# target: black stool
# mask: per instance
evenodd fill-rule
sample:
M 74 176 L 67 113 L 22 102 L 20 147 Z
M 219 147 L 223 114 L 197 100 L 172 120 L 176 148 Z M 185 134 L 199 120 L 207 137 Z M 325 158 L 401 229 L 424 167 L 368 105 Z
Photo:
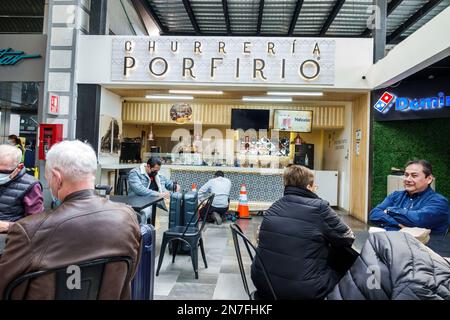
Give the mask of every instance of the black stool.
M 124 195 L 124 191 L 126 196 L 127 194 L 128 196 L 128 175 L 131 170 L 119 170 L 119 175 L 116 187 L 115 194 L 118 195 Z

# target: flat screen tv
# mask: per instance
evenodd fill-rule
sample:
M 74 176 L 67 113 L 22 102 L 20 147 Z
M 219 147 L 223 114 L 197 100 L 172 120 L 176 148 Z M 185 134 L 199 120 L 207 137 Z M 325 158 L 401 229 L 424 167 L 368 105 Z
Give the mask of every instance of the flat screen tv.
M 269 127 L 270 110 L 252 109 L 232 109 L 231 122 L 231 128 L 235 130 L 240 129 L 246 130 L 251 129 L 259 130 L 262 129 L 268 129 Z

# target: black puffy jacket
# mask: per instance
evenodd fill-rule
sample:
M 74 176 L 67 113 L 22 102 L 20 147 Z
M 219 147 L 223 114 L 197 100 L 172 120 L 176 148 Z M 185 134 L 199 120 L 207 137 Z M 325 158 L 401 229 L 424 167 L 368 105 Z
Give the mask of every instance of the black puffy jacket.
M 11 181 L 6 184 L 0 186 L 0 221 L 5 221 L 14 222 L 24 217 L 25 213 L 25 209 L 23 201 L 28 192 L 37 184 L 41 183 L 36 180 L 32 175 L 26 174 L 24 169 L 18 176 Z
M 391 231 L 371 234 L 354 264 L 328 296 L 330 300 L 416 300 L 443 299 L 450 300 L 450 263 L 410 235 L 402 232 Z
M 337 215 L 329 206 L 327 202 L 319 198 L 313 193 L 305 189 L 288 186 L 284 192 L 284 197 L 274 203 L 266 213 L 261 224 L 257 251 L 260 255 L 268 273 L 278 299 L 323 299 L 330 292 L 340 279 L 338 273 L 331 269 L 328 264 L 330 245 L 337 247 L 350 247 L 355 239 L 351 230 Z M 255 259 L 252 265 L 252 279 L 260 296 L 271 298 L 259 262 Z

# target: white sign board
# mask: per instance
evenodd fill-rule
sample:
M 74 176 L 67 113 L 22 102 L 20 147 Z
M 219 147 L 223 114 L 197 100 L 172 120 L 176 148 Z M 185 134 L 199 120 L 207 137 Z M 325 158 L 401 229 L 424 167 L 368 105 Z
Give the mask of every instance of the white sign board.
M 219 83 L 246 84 L 333 85 L 335 80 L 335 40 L 329 39 L 301 38 L 257 38 L 225 37 L 221 38 L 209 37 L 138 37 L 118 36 L 113 38 L 112 49 L 112 56 L 111 81 L 147 82 L 154 81 L 177 83 Z
M 303 111 L 281 110 L 274 110 L 274 129 L 290 131 L 299 132 L 312 132 L 312 127 L 313 111 Z

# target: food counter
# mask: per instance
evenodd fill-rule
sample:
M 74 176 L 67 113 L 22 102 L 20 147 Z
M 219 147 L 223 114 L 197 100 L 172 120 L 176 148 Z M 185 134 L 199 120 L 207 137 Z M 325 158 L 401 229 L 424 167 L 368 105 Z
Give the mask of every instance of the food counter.
M 249 203 L 258 202 L 271 203 L 279 199 L 283 194 L 283 182 L 282 177 L 283 169 L 261 168 L 229 167 L 221 166 L 190 166 L 164 165 L 161 172 L 180 184 L 183 189 L 189 189 L 192 183 L 196 183 L 199 188 L 212 177 L 215 171 L 220 170 L 224 172 L 225 176 L 231 180 L 233 186 L 230 196 L 232 201 L 238 201 L 240 188 L 243 183 L 246 185 Z M 320 197 L 326 200 L 333 206 L 337 206 L 338 180 L 338 171 L 327 171 L 315 170 L 316 183 L 319 187 L 317 192 Z

